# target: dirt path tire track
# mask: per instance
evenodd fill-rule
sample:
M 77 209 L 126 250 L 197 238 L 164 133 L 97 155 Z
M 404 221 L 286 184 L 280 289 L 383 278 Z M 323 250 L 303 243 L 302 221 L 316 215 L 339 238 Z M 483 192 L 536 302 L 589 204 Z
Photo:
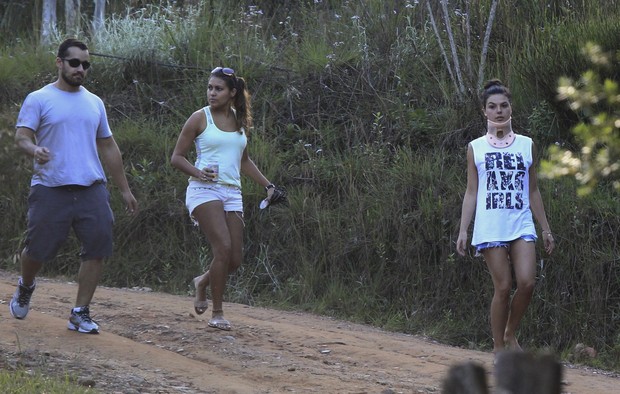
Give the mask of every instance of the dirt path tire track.
M 100 335 L 79 334 L 66 329 L 68 314 L 76 293 L 76 284 L 54 280 L 40 279 L 32 300 L 32 310 L 24 321 L 10 317 L 7 304 L 15 288 L 16 274 L 0 272 L 0 368 L 11 368 L 17 365 L 62 375 L 67 374 L 106 393 L 440 393 L 442 381 L 451 365 L 467 361 L 478 362 L 491 371 L 492 354 L 441 345 L 420 337 L 382 331 L 370 327 L 302 313 L 286 312 L 233 304 L 225 304 L 226 313 L 233 326 L 233 331 L 227 332 L 207 328 L 208 313 L 197 317 L 191 312 L 192 298 L 159 293 L 99 287 L 90 310 L 103 329 Z M 580 368 L 565 368 L 566 393 L 580 394 L 617 392 L 620 380 L 612 374 Z M 493 384 L 490 372 L 487 380 Z

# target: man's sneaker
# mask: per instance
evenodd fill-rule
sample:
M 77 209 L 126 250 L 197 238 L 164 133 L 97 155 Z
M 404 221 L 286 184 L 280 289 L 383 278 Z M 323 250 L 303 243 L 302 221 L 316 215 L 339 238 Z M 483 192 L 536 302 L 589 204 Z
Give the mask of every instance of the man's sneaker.
M 82 333 L 99 334 L 99 328 L 98 324 L 91 319 L 88 306 L 84 306 L 80 308 L 73 308 L 71 314 L 68 324 L 68 329 Z
M 12 316 L 18 319 L 24 319 L 27 315 L 29 311 L 29 305 L 32 294 L 35 289 L 36 283 L 33 283 L 30 287 L 23 285 L 21 276 L 19 279 L 17 288 L 9 304 L 10 312 Z

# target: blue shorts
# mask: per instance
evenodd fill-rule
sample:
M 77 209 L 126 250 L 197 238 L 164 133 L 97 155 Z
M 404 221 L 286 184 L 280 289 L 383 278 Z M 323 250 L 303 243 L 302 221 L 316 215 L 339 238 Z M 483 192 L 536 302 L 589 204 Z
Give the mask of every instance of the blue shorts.
M 59 250 L 68 238 L 69 232 L 72 227 L 81 245 L 79 256 L 81 260 L 102 259 L 112 255 L 113 247 L 113 227 L 114 217 L 109 203 L 110 195 L 104 183 L 96 183 L 90 186 L 71 185 L 56 187 L 48 187 L 41 185 L 32 185 L 28 198 L 28 225 L 25 243 L 26 247 L 26 253 L 35 261 L 45 263 L 55 258 Z
M 475 256 L 481 256 L 481 253 L 484 249 L 501 247 L 510 249 L 510 244 L 516 240 L 512 241 L 498 241 L 481 243 L 473 246 L 477 249 L 476 250 Z M 528 242 L 535 242 L 537 238 L 533 235 L 525 235 L 518 238 L 518 239 L 522 239 Z
M 186 205 L 191 218 L 195 208 L 202 204 L 213 201 L 222 201 L 225 212 L 243 212 L 243 206 L 241 189 L 236 186 L 219 184 L 215 183 L 195 181 L 191 181 L 186 191 Z

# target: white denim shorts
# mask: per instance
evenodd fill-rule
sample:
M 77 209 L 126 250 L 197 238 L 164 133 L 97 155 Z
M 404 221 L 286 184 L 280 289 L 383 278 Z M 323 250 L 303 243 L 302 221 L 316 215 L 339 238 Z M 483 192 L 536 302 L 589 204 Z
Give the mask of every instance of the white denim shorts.
M 196 181 L 190 181 L 186 191 L 186 206 L 191 217 L 194 210 L 199 205 L 212 201 L 220 201 L 223 203 L 224 211 L 228 212 L 232 211 L 237 212 L 243 212 L 243 205 L 241 189 L 236 186 Z

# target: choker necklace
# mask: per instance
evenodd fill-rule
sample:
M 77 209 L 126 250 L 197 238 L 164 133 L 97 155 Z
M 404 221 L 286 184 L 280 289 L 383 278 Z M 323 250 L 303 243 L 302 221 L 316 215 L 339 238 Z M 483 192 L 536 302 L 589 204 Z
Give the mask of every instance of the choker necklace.
M 488 120 L 487 121 L 487 128 L 486 139 L 489 144 L 496 148 L 502 148 L 510 146 L 514 141 L 516 137 L 514 132 L 512 131 L 511 122 L 511 118 L 510 118 L 504 122 L 498 123 Z M 501 130 L 505 133 L 507 128 L 508 132 L 504 137 L 500 138 L 497 137 L 497 132 Z

